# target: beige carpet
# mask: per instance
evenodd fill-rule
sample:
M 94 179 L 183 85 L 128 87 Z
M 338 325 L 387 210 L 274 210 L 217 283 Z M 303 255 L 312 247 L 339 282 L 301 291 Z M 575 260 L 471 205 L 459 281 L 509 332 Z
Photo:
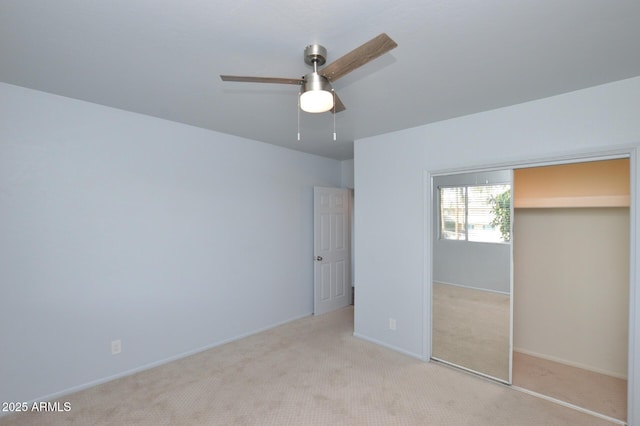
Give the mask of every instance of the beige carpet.
M 509 372 L 510 296 L 503 294 L 444 284 L 433 283 L 433 316 L 432 357 L 440 359 L 508 382 Z
M 513 385 L 555 398 L 565 402 L 603 414 L 616 419 L 626 420 L 627 410 L 627 380 L 601 374 L 520 353 L 514 351 L 513 358 Z
M 0 425 L 279 425 L 557 425 L 606 425 L 603 420 L 536 398 L 484 379 L 433 363 L 427 363 L 353 337 L 353 308 L 349 307 L 323 316 L 307 318 L 149 370 L 73 394 L 58 400 L 71 402 L 72 411 L 65 413 L 31 413 L 0 418 Z

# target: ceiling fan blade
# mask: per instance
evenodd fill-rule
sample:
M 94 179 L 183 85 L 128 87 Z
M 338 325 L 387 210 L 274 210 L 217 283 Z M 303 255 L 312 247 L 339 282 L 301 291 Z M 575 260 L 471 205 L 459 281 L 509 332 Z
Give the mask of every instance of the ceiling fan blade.
M 341 57 L 324 68 L 318 72 L 332 82 L 387 52 L 397 47 L 397 43 L 386 34 L 383 33 L 367 42 Z
M 223 81 L 242 82 L 268 83 L 283 84 L 287 84 L 300 85 L 305 81 L 300 78 L 289 78 L 267 77 L 236 76 L 230 75 L 219 75 Z
M 335 102 L 334 106 L 331 110 L 332 114 L 333 112 L 334 114 L 345 110 L 346 108 L 338 96 L 334 91 L 334 96 Z

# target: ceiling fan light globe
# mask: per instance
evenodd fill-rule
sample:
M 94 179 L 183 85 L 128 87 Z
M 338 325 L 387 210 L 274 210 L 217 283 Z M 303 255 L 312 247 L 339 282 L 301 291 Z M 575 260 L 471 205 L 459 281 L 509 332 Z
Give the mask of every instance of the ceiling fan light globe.
M 306 91 L 300 95 L 300 108 L 304 111 L 310 113 L 320 113 L 328 111 L 332 109 L 334 105 L 334 100 L 333 93 L 325 90 L 314 90 L 312 91 Z
M 308 74 L 303 77 L 304 82 L 301 88 L 300 103 L 300 107 L 303 111 L 311 113 L 321 113 L 331 110 L 334 106 L 334 97 L 331 86 L 327 78 L 314 71 L 314 72 Z

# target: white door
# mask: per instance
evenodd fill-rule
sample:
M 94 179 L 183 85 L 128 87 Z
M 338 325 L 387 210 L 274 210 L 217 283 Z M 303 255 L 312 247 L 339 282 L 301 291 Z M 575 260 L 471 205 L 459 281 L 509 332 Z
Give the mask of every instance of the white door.
M 347 306 L 350 302 L 351 289 L 350 276 L 350 212 L 349 189 L 314 187 L 314 315 L 323 314 Z

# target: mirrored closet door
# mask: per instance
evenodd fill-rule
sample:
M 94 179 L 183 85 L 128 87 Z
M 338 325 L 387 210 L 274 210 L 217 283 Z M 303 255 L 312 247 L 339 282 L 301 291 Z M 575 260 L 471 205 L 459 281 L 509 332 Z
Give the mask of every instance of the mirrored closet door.
M 432 326 L 432 358 L 506 383 L 511 383 L 512 343 L 512 268 L 511 219 L 513 211 L 511 204 L 513 174 L 511 170 L 444 175 L 433 177 L 433 239 Z

